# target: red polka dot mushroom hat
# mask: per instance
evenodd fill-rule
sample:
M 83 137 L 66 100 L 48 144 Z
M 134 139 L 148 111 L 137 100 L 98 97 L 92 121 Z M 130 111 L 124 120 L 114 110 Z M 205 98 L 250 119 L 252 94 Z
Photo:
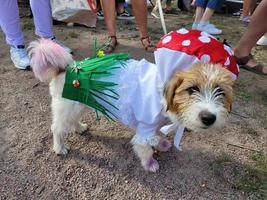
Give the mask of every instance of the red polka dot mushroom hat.
M 157 49 L 154 54 L 155 54 L 155 61 L 158 68 L 160 72 L 161 77 L 164 82 L 170 79 L 172 74 L 178 69 L 183 70 L 187 70 L 193 63 L 200 62 L 208 62 L 216 64 L 219 63 L 225 68 L 231 72 L 231 77 L 234 81 L 236 79 L 239 73 L 239 68 L 233 56 L 233 52 L 230 47 L 220 42 L 215 38 L 207 33 L 196 30 L 189 30 L 182 28 L 177 31 L 173 31 L 166 35 L 162 37 L 157 45 Z

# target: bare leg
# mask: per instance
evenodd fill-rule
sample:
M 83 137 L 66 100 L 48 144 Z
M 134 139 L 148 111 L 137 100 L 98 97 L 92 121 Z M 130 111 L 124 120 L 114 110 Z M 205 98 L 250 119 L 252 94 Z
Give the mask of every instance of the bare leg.
M 241 16 L 243 16 L 243 17 L 252 15 L 253 11 L 255 10 L 256 4 L 256 0 L 245 0 L 243 4 L 243 7 Z
M 115 48 L 117 44 L 116 33 L 115 13 L 115 0 L 101 0 L 101 4 L 104 14 L 104 18 L 108 32 L 108 33 L 110 37 L 110 44 L 105 51 L 105 53 L 111 53 Z
M 171 11 L 172 9 L 172 1 L 171 0 L 167 0 L 166 2 L 166 6 L 165 10 L 167 11 Z
M 197 7 L 195 13 L 195 22 L 199 22 L 202 18 L 204 12 L 204 8 L 200 7 Z
M 144 47 L 147 47 L 147 51 L 152 52 L 155 50 L 155 47 L 149 46 L 150 44 L 150 42 L 148 38 L 145 37 L 148 37 L 147 24 L 147 2 L 144 0 L 132 0 L 132 5 L 136 21 L 137 25 L 139 29 L 139 33 L 141 38 L 145 38 L 142 40 L 141 41 Z
M 214 10 L 207 7 L 205 10 L 205 11 L 200 21 L 205 21 L 203 22 L 209 21 L 212 16 L 214 12 Z
M 267 17 L 267 11 L 266 13 L 267 7 L 267 0 L 262 0 L 262 1 L 256 9 L 253 15 L 252 15 L 250 23 L 249 23 L 247 31 L 245 32 L 240 40 L 236 46 L 234 50 L 234 53 L 236 57 L 241 58 L 249 55 L 252 49 L 255 45 L 259 38 L 264 35 L 267 31 L 267 25 L 266 21 Z M 246 64 L 249 66 L 253 67 L 258 63 L 254 60 L 251 60 Z M 264 67 L 263 70 L 264 73 L 267 73 L 267 67 Z
M 116 35 L 116 31 L 115 16 L 115 0 L 101 0 L 101 4 L 104 14 L 104 19 L 108 30 L 108 34 L 111 36 L 115 36 Z

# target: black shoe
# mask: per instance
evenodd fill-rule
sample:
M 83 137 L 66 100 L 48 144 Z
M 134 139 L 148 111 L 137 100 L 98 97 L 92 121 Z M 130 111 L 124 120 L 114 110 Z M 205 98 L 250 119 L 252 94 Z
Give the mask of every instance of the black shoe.
M 117 19 L 126 20 L 132 20 L 136 18 L 125 10 L 121 13 L 118 13 L 117 11 Z

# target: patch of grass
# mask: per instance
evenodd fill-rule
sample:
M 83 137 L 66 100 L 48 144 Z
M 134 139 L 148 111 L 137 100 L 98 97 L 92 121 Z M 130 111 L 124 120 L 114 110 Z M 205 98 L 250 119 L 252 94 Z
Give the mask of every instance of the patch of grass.
M 244 175 L 243 174 L 241 178 L 239 178 L 235 185 L 236 190 L 240 190 L 250 195 L 252 195 L 258 198 L 259 199 L 263 199 L 261 200 L 267 199 L 267 184 L 266 173 L 265 175 L 262 171 L 251 168 L 247 168 Z
M 251 158 L 251 159 L 255 161 L 257 167 L 261 169 L 266 172 L 267 172 L 267 155 L 262 153 L 256 153 L 252 155 Z
M 72 32 L 68 34 L 70 35 L 69 36 L 72 38 L 78 38 L 79 36 L 77 33 L 73 32 Z
M 221 155 L 215 159 L 213 163 L 211 163 L 211 169 L 214 173 L 214 174 L 218 176 L 222 176 L 222 171 L 224 170 L 225 166 L 232 162 L 232 158 L 227 154 L 223 154 Z
M 242 100 L 246 102 L 246 103 L 252 101 L 253 100 L 253 96 L 246 91 L 247 92 L 240 91 L 239 90 L 236 94 L 237 97 Z
M 221 178 L 222 180 L 231 185 L 231 187 L 237 190 L 241 191 L 258 199 L 267 199 L 267 156 L 259 153 L 254 153 L 251 157 L 255 164 L 254 166 L 240 166 L 240 164 L 235 163 L 231 157 L 227 154 L 223 154 L 217 157 L 211 164 L 211 169 L 215 175 Z M 230 176 L 230 179 L 233 181 L 228 181 Z

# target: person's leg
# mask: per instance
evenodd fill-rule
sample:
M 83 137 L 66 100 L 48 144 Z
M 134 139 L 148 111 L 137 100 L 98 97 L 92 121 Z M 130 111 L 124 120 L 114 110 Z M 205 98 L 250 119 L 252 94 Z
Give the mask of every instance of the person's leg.
M 7 44 L 11 45 L 10 46 L 10 57 L 16 68 L 21 69 L 26 69 L 29 67 L 30 63 L 25 46 L 24 45 L 24 39 L 22 31 L 20 26 L 19 11 L 17 0 L 9 0 L 7 1 L 3 1 L 1 2 L 0 11 L 0 24 L 1 28 L 5 35 Z
M 205 9 L 205 10 L 203 15 L 200 21 L 207 22 L 211 21 L 210 20 L 210 19 L 214 13 L 215 10 L 208 7 Z
M 136 20 L 137 25 L 139 29 L 139 33 L 141 38 L 141 41 L 143 45 L 146 49 L 147 51 L 152 52 L 156 49 L 155 48 L 153 45 L 152 46 L 148 37 L 147 22 L 147 2 L 143 0 L 132 0 L 132 5 L 134 13 Z
M 116 2 L 116 9 L 118 13 L 123 13 L 124 11 L 124 6 L 125 0 L 118 0 L 114 1 Z
M 196 8 L 195 13 L 195 22 L 199 22 L 201 19 L 204 13 L 205 7 L 206 9 L 207 1 L 208 0 L 196 0 L 195 4 Z
M 237 58 L 242 58 L 248 56 L 258 40 L 262 36 L 267 32 L 267 25 L 266 21 L 267 17 L 267 11 L 266 13 L 267 7 L 267 0 L 262 0 L 261 2 L 256 9 L 251 17 L 251 20 L 248 26 L 247 30 L 243 35 L 238 43 L 234 49 L 234 53 Z M 251 59 L 247 64 L 247 66 L 253 67 L 258 64 L 255 60 Z M 267 67 L 264 67 L 263 70 L 264 73 L 267 73 Z
M 197 7 L 195 11 L 195 20 L 193 21 L 198 22 L 200 21 L 202 17 L 204 12 L 204 8 L 202 7 L 197 6 Z
M 205 31 L 211 34 L 221 34 L 222 32 L 223 31 L 215 27 L 215 25 L 214 25 L 209 22 L 211 18 L 214 13 L 215 9 L 217 9 L 221 4 L 222 0 L 208 0 L 206 8 L 198 24 L 197 30 Z
M 165 13 L 167 11 L 172 11 L 172 0 L 167 0 L 166 3 Z
M 204 13 L 202 17 L 201 21 L 210 21 L 210 19 L 214 13 L 216 9 L 220 8 L 223 2 L 223 0 L 209 0 L 207 3 L 207 5 Z
M 249 15 L 252 15 L 257 6 L 257 0 L 252 0 L 250 4 L 249 13 Z
M 7 1 L 3 1 L 1 2 L 0 11 L 0 25 L 5 35 L 7 44 L 15 46 L 20 45 L 24 45 L 24 39 L 20 24 L 19 14 L 19 10 L 17 0 L 9 0 Z
M 243 5 L 242 12 L 240 17 L 240 21 L 241 20 L 244 22 L 249 23 L 250 21 L 250 17 L 254 11 L 255 10 L 257 1 L 255 0 L 244 0 Z
M 117 15 L 117 19 L 126 20 L 133 20 L 135 17 L 128 12 L 125 8 L 125 0 L 116 0 L 116 7 Z
M 49 38 L 54 37 L 52 25 L 53 27 L 52 20 L 52 15 L 51 11 L 50 0 L 30 0 L 30 3 L 32 11 L 34 17 L 35 31 L 36 35 L 37 35 L 44 38 Z
M 242 12 L 241 16 L 248 16 L 252 15 L 256 7 L 256 5 L 257 1 L 255 0 L 244 0 L 243 5 Z
M 101 3 L 102 9 L 104 13 L 104 18 L 108 32 L 109 35 L 111 39 L 110 44 L 107 48 L 105 52 L 108 53 L 112 52 L 116 46 L 117 45 L 116 34 L 115 14 L 115 0 L 101 0 Z
M 207 2 L 207 0 L 196 0 L 195 3 L 196 8 L 195 11 L 195 17 L 194 21 L 192 25 L 192 29 L 197 29 L 199 23 L 203 15 Z
M 250 5 L 252 1 L 255 1 L 253 0 L 244 0 L 243 3 L 242 12 L 241 16 L 248 16 L 249 15 Z

